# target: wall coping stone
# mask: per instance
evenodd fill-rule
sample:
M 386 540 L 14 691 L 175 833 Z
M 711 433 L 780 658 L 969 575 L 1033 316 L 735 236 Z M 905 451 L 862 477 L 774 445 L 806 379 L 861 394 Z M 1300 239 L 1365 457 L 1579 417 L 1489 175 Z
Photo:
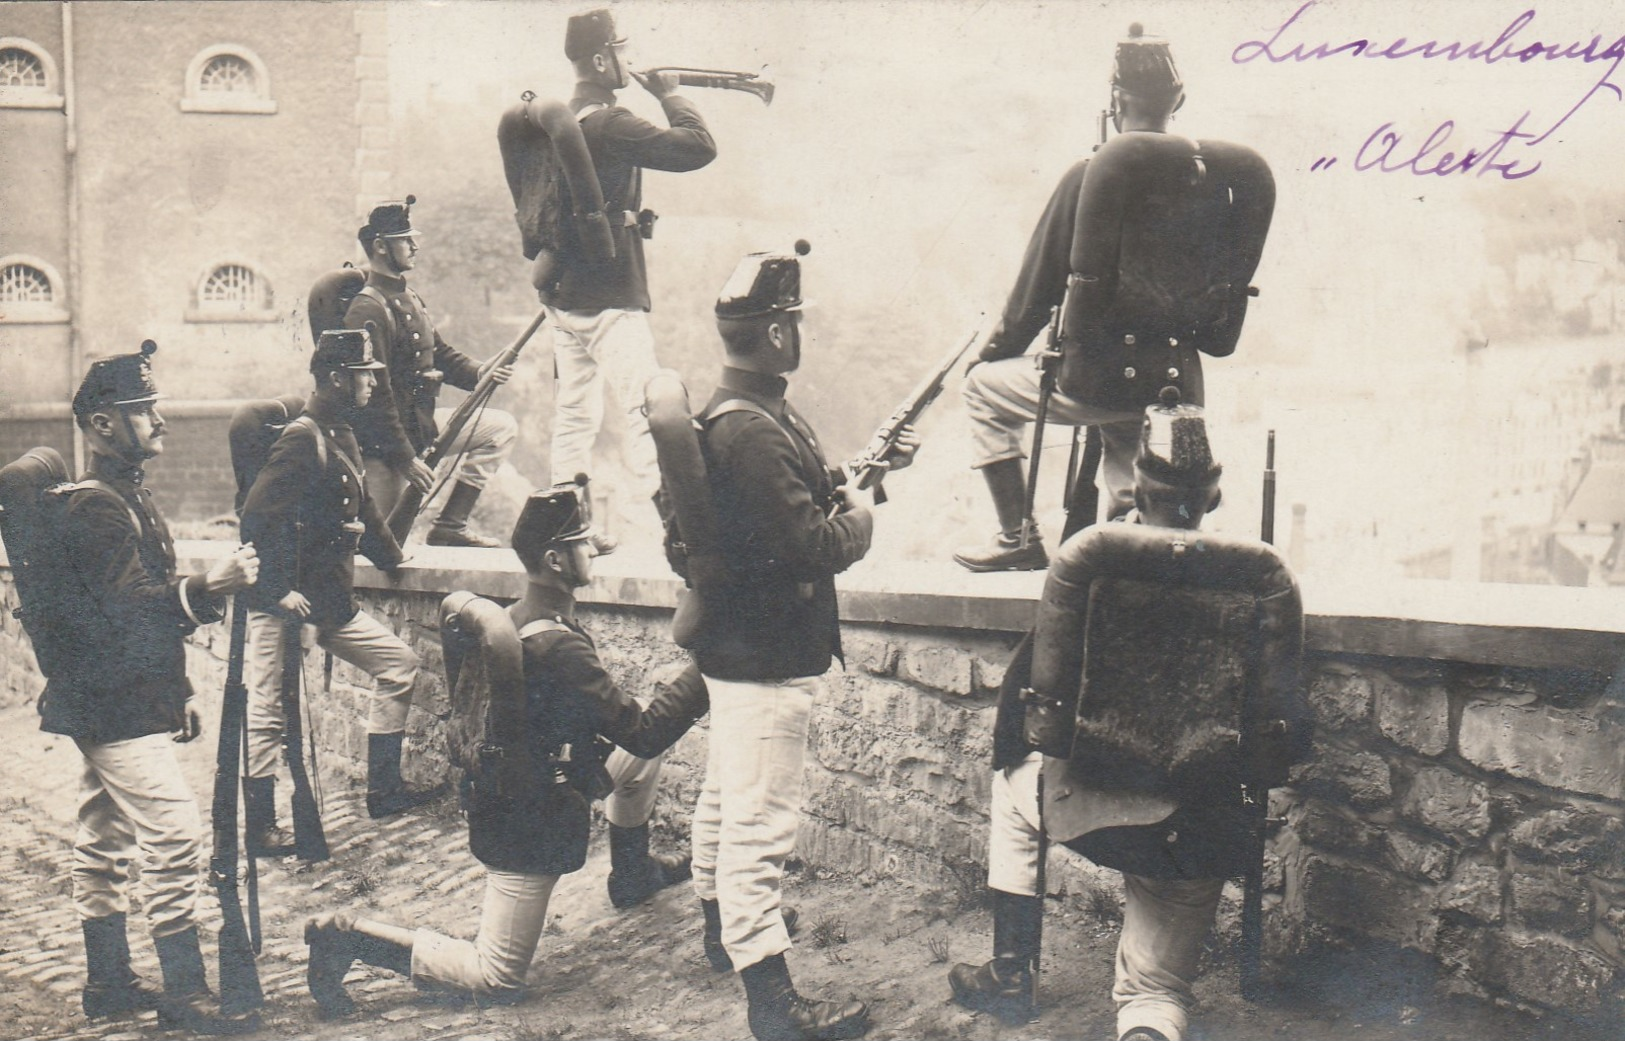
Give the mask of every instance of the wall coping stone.
M 1313 652 L 1424 659 L 1511 667 L 1587 669 L 1613 675 L 1625 659 L 1625 594 L 1611 589 L 1394 579 L 1351 586 L 1309 584 L 1304 588 L 1308 648 Z M 863 561 L 838 578 L 843 622 L 1017 633 L 1029 627 L 1045 576 L 1042 572 L 969 575 L 950 562 Z M 498 598 L 517 598 L 526 582 L 518 560 L 508 551 L 412 545 L 397 582 L 365 563 L 357 564 L 357 585 L 367 589 L 444 593 L 456 588 Z M 595 561 L 594 582 L 578 596 L 582 604 L 672 610 L 681 586 L 657 551 L 626 548 Z M 179 540 L 176 547 L 182 571 L 203 569 L 228 548 L 224 541 Z

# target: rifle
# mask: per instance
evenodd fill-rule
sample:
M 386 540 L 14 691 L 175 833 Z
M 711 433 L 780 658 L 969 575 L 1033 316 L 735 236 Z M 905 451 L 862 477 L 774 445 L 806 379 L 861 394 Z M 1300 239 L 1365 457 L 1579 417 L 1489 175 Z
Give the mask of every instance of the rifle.
M 1262 966 L 1264 863 L 1267 839 L 1268 790 L 1260 785 L 1243 782 L 1242 794 L 1248 847 L 1244 877 L 1241 923 L 1241 949 L 1240 982 L 1243 997 L 1250 1001 L 1258 1001 L 1262 980 Z M 1261 524 L 1261 541 L 1273 544 L 1276 476 L 1274 468 L 1275 431 L 1268 432 L 1266 463 L 1263 479 L 1263 504 Z M 1244 772 L 1256 758 L 1254 714 L 1244 710 L 1241 751 Z
M 1033 443 L 1029 461 L 1020 548 L 1026 549 L 1036 533 L 1035 506 L 1037 483 L 1048 411 L 1054 392 L 1064 336 L 1063 321 L 1073 280 L 1069 279 L 1066 294 L 1058 307 L 1052 307 L 1047 346 L 1035 356 L 1035 363 L 1041 372 L 1038 402 L 1033 423 Z
M 297 618 L 288 618 L 282 622 L 282 675 L 281 700 L 284 716 L 283 744 L 292 782 L 292 818 L 294 827 L 296 856 L 311 863 L 329 859 L 329 851 L 320 815 L 303 756 L 303 731 L 300 702 L 303 668 L 303 650 L 300 639 L 303 622 Z
M 475 387 L 451 414 L 434 443 L 424 450 L 420 457 L 429 468 L 434 469 L 448 454 L 470 420 L 486 405 L 498 386 L 493 375 L 496 369 L 513 364 L 520 352 L 546 319 L 546 308 L 539 311 L 523 331 L 501 354 L 496 364 L 477 382 Z M 404 543 L 424 503 L 426 493 L 408 482 L 387 518 L 386 525 L 399 543 Z
M 963 355 L 981 337 L 979 331 L 972 333 L 964 342 L 944 357 L 942 361 L 925 376 L 879 427 L 863 450 L 845 469 L 852 474 L 859 489 L 874 488 L 874 501 L 878 504 L 888 501 L 883 485 L 888 463 L 894 453 L 901 432 L 915 423 L 925 410 L 940 394 L 947 376 Z
M 219 934 L 219 969 L 220 1005 L 222 1013 L 235 1016 L 253 1012 L 264 1004 L 264 996 L 238 890 L 239 847 L 238 842 L 238 817 L 241 756 L 246 727 L 247 689 L 243 681 L 248 607 L 235 597 L 233 603 L 227 678 L 224 690 L 217 746 L 216 772 L 211 813 L 213 848 L 210 864 L 210 882 L 216 890 L 223 919 Z

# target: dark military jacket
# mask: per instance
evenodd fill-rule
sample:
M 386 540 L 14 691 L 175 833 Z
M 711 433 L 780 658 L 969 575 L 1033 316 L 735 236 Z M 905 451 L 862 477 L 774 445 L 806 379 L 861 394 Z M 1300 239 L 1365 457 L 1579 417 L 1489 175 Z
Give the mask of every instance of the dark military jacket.
M 40 702 L 43 730 L 98 744 L 179 730 L 192 689 L 185 675 L 184 638 L 200 624 L 219 621 L 224 601 L 207 593 L 202 575 L 178 576 L 172 538 L 139 469 L 104 456 L 95 456 L 81 481 L 96 481 L 111 489 L 85 487 L 71 493 L 63 521 L 63 552 L 71 573 L 61 576 L 62 617 L 74 619 L 81 631 L 68 643 L 76 649 L 73 659 L 49 679 Z
M 355 297 L 346 313 L 345 328 L 368 330 L 377 358 L 386 364 L 386 370 L 378 370 L 379 384 L 367 406 L 354 417 L 355 435 L 365 455 L 380 458 L 393 469 L 401 470 L 439 436 L 434 417 L 438 385 L 425 381 L 422 372 L 440 370 L 446 383 L 463 390 L 475 389 L 480 363 L 445 343 L 431 321 L 426 306 L 404 279 L 370 271 L 365 284 L 384 298 L 384 305 L 365 292 Z
M 463 790 L 472 853 L 492 870 L 558 875 L 578 870 L 585 862 L 590 818 L 589 797 L 606 793 L 590 790 L 590 777 L 602 774 L 603 738 L 644 759 L 659 755 L 680 738 L 709 707 L 700 683 L 667 689 L 646 708 L 615 685 L 600 662 L 592 639 L 574 620 L 572 599 L 560 592 L 553 598 L 544 617 L 555 623 L 527 634 L 523 640 L 526 713 L 530 782 L 511 790 L 490 790 L 481 776 L 465 776 Z M 567 768 L 557 762 L 567 747 L 571 765 Z
M 358 550 L 383 570 L 392 570 L 402 562 L 402 552 L 364 488 L 360 450 L 346 415 L 331 414 L 321 401 L 312 399 L 299 420 L 292 423 L 274 445 L 244 504 L 241 526 L 244 540 L 254 542 L 261 562 L 258 582 L 244 592 L 245 600 L 257 609 L 271 611 L 290 590 L 298 589 L 311 603 L 310 623 L 332 629 L 347 623 L 359 609 L 354 599 L 354 555 Z M 343 529 L 346 522 L 359 522 L 364 527 L 358 540 Z M 318 436 L 326 441 L 325 467 L 317 446 Z
M 670 127 L 660 128 L 616 104 L 614 92 L 595 84 L 579 83 L 569 105 L 577 114 L 590 105 L 604 106 L 581 119 L 581 129 L 599 181 L 617 255 L 608 265 L 590 265 L 579 248 L 571 248 L 572 222 L 567 222 L 559 286 L 550 303 L 559 310 L 595 312 L 611 308 L 648 311 L 651 307 L 642 240 L 638 227 L 628 227 L 624 214 L 641 210 L 641 169 L 684 172 L 702 168 L 716 157 L 716 145 L 697 109 L 686 98 L 670 95 L 660 100 Z
M 707 421 L 704 443 L 723 554 L 729 562 L 730 580 L 724 588 L 707 593 L 705 618 L 693 650 L 704 674 L 721 679 L 763 681 L 822 675 L 841 650 L 834 576 L 866 555 L 872 536 L 872 516 L 864 510 L 831 514 L 834 492 L 845 476 L 827 465 L 813 430 L 784 399 L 785 379 L 726 367 L 706 414 L 733 398 L 754 402 L 774 418 L 751 411 L 731 411 Z

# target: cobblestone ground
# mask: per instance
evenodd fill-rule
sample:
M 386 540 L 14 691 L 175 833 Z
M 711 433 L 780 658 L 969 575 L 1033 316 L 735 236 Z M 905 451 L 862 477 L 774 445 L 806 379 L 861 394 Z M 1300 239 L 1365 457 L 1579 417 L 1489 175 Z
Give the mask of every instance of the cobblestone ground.
M 604 893 L 608 854 L 599 836 L 586 869 L 561 882 L 524 1003 L 494 1008 L 430 999 L 395 976 L 358 966 L 348 980 L 360 1011 L 347 1021 L 320 1022 L 305 987 L 301 923 L 309 913 L 340 906 L 381 919 L 471 937 L 477 924 L 483 872 L 468 853 L 461 821 L 450 815 L 408 816 L 379 824 L 364 817 L 359 790 L 330 779 L 325 797 L 332 861 L 308 867 L 293 859 L 259 862 L 264 944 L 259 966 L 267 1001 L 258 1038 L 748 1039 L 741 988 L 734 977 L 712 973 L 699 950 L 697 910 L 687 887 L 674 887 L 638 910 L 615 912 Z M 945 975 L 949 963 L 986 959 L 991 929 L 986 910 L 968 909 L 979 887 L 972 882 L 961 893 L 813 875 L 804 870 L 791 875 L 788 896 L 802 911 L 803 927 L 790 963 L 802 989 L 829 996 L 860 995 L 874 1008 L 872 1038 L 1113 1038 L 1109 992 L 1115 937 L 1115 902 L 1105 893 L 1060 899 L 1046 919 L 1044 1014 L 1036 1024 L 1010 1028 L 949 1003 Z M 67 892 L 77 754 L 68 740 L 40 734 L 31 708 L 0 711 L 0 734 L 8 735 L 0 775 L 0 1037 L 133 1039 L 166 1036 L 153 1016 L 87 1025 L 77 1006 L 84 968 L 80 934 Z M 1253 1007 L 1236 998 L 1234 963 L 1220 951 L 1198 987 L 1203 1006 L 1196 1041 L 1359 1038 L 1363 1041 L 1512 1041 L 1529 1037 L 1578 1038 L 1573 1027 L 1473 1002 L 1441 999 L 1415 965 L 1354 960 L 1325 970 L 1272 1005 Z M 213 740 L 180 747 L 189 778 L 205 809 L 212 784 Z M 159 972 L 139 914 L 131 912 L 131 936 L 137 970 L 156 981 Z M 202 900 L 206 961 L 214 978 L 213 927 L 219 913 L 211 889 Z

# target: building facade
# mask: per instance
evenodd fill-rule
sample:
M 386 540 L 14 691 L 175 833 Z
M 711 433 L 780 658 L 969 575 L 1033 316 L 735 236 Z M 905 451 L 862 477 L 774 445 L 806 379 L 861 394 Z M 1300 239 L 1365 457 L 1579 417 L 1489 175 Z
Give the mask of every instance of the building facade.
M 9 458 L 36 443 L 74 452 L 66 402 L 86 365 L 97 357 L 134 350 L 147 337 L 161 345 L 157 361 L 177 449 L 190 441 L 212 444 L 205 460 L 164 459 L 154 464 L 156 492 L 183 517 L 229 512 L 229 468 L 222 436 L 231 401 L 302 389 L 310 344 L 303 300 L 316 275 L 356 256 L 353 233 L 368 202 L 389 194 L 387 14 L 381 5 L 280 2 L 72 3 L 0 3 L 0 186 L 0 457 Z

